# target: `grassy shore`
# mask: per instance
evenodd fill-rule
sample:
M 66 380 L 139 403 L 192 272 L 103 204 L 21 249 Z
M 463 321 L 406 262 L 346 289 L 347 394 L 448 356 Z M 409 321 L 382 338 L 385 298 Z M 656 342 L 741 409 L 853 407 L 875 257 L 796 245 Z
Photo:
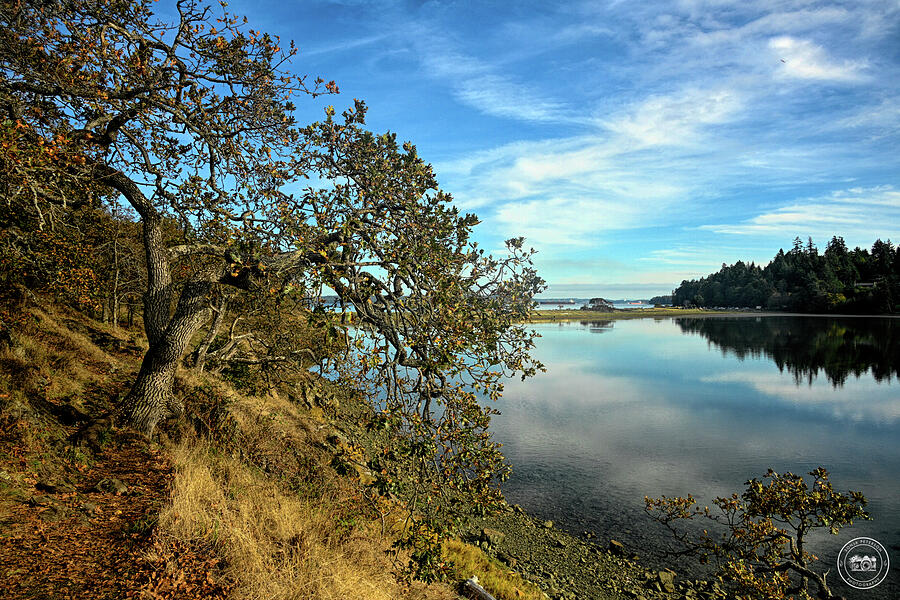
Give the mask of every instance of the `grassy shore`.
M 94 416 L 110 412 L 133 380 L 147 346 L 141 331 L 113 327 L 49 303 L 24 307 L 21 323 L 0 347 L 0 598 L 14 600 L 39 598 L 150 597 L 172 600 L 262 600 L 315 599 L 456 600 L 459 582 L 476 575 L 498 600 L 543 600 L 542 581 L 527 581 L 482 549 L 459 540 L 446 544 L 444 557 L 457 565 L 450 584 L 411 584 L 395 576 L 408 555 L 390 553 L 402 525 L 402 511 L 391 500 L 373 499 L 348 457 L 362 457 L 369 408 L 350 391 L 306 373 L 293 382 L 254 393 L 212 373 L 179 369 L 175 392 L 185 404 L 185 415 L 162 426 L 156 441 L 112 425 L 80 444 L 73 442 L 78 431 Z
M 642 318 L 651 318 L 708 315 L 737 314 L 748 314 L 744 312 L 737 312 L 731 313 L 720 311 L 712 311 L 701 309 L 655 308 L 639 309 L 619 310 L 611 312 L 593 311 L 576 309 L 566 310 L 533 310 L 529 322 L 535 323 L 544 322 L 614 320 Z

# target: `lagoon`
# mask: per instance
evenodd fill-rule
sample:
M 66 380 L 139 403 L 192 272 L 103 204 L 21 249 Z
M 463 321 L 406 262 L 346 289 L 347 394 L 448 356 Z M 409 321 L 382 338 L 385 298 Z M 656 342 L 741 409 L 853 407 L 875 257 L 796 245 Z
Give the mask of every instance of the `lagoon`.
M 832 571 L 830 578 L 834 592 L 857 598 L 900 598 L 900 319 L 861 317 L 795 317 L 751 315 L 538 324 L 537 356 L 549 371 L 525 382 L 510 380 L 491 426 L 515 472 L 503 488 L 508 499 L 544 519 L 551 519 L 572 533 L 593 532 L 601 541 L 616 538 L 650 562 L 664 563 L 656 554 L 669 538 L 644 514 L 643 496 L 692 494 L 702 503 L 743 489 L 746 479 L 763 476 L 767 469 L 804 473 L 820 465 L 829 469 L 836 491 L 862 490 L 874 520 L 855 523 L 838 535 L 813 538 L 814 550 Z M 840 546 L 857 536 L 870 536 L 884 543 L 893 560 L 887 582 L 861 595 L 839 581 L 833 565 Z

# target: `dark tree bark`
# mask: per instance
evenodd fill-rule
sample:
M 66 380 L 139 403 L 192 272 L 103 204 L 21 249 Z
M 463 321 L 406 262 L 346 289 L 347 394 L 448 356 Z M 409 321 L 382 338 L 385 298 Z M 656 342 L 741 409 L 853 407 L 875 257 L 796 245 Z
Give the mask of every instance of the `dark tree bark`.
M 208 318 L 208 309 L 204 309 L 204 300 L 212 284 L 207 281 L 192 281 L 184 286 L 176 309 L 164 331 L 153 338 L 135 382 L 122 404 L 121 413 L 128 423 L 149 436 L 161 420 L 183 414 L 183 404 L 172 392 L 175 374 L 178 364 L 186 352 L 192 336 Z M 153 305 L 146 308 L 161 313 L 169 306 Z M 148 295 L 147 304 L 161 301 L 163 294 L 154 298 Z
M 150 345 L 136 380 L 117 412 L 120 417 L 149 437 L 161 420 L 182 414 L 183 406 L 172 392 L 175 373 L 192 337 L 209 316 L 204 302 L 211 288 L 214 275 L 210 273 L 196 277 L 182 286 L 173 314 L 172 307 L 174 292 L 169 254 L 164 240 L 160 215 L 134 182 L 123 173 L 109 169 L 104 175 L 104 181 L 123 195 L 142 217 L 144 250 L 146 254 L 147 288 L 144 298 L 144 328 Z

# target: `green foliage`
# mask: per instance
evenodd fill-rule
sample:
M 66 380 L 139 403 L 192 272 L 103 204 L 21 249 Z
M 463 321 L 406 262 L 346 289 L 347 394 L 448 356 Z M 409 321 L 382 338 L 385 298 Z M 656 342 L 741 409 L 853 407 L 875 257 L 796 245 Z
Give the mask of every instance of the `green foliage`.
M 310 255 L 318 248 L 322 258 L 305 271 L 305 287 L 315 289 L 323 284 L 337 292 L 340 304 L 353 310 L 354 329 L 343 329 L 352 350 L 331 363 L 337 376 L 364 391 L 378 414 L 373 425 L 387 441 L 384 449 L 370 457 L 364 466 L 375 475 L 370 487 L 373 494 L 401 498 L 409 511 L 408 526 L 399 547 L 410 552 L 416 577 L 441 578 L 440 542 L 448 536 L 459 510 L 473 505 L 486 510 L 501 498 L 496 485 L 508 476 L 508 465 L 487 429 L 493 409 L 478 402 L 500 397 L 503 377 L 515 374 L 528 377 L 543 367 L 528 354 L 533 347 L 533 333 L 519 324 L 528 317 L 534 295 L 543 287 L 521 238 L 507 241 L 507 256 L 491 257 L 470 240 L 478 219 L 474 214 L 461 214 L 438 185 L 431 167 L 421 159 L 412 143 L 399 144 L 393 134 L 376 135 L 364 130 L 365 105 L 359 101 L 338 120 L 329 111 L 326 120 L 304 129 L 321 178 L 335 183 L 330 189 L 307 189 L 305 201 L 316 210 L 315 228 L 309 220 L 284 223 L 299 251 Z M 332 233 L 329 247 L 314 246 L 322 230 Z
M 425 582 L 444 581 L 452 572 L 452 565 L 443 559 L 442 542 L 450 538 L 451 530 L 431 520 L 412 517 L 407 524 L 404 536 L 397 540 L 392 547 L 395 551 L 406 551 L 410 557 L 409 565 L 405 572 L 408 578 L 420 580 Z
M 824 253 L 820 254 L 810 238 L 805 246 L 799 238 L 795 239 L 792 249 L 785 253 L 782 249 L 765 268 L 739 261 L 731 266 L 723 264 L 720 271 L 699 280 L 684 281 L 673 293 L 673 304 L 680 305 L 743 307 L 763 306 L 770 309 L 803 312 L 895 313 L 896 298 L 900 298 L 900 254 L 890 241 L 876 240 L 871 251 L 857 248 L 849 252 L 843 239 L 835 235 L 827 245 Z
M 825 529 L 835 536 L 841 528 L 852 524 L 854 519 L 871 519 L 865 510 L 866 500 L 860 492 L 850 491 L 845 494 L 834 491 L 827 471 L 820 467 L 808 473 L 813 478 L 810 484 L 802 476 L 789 473 L 779 474 L 770 469 L 763 478 L 746 481 L 747 489 L 739 496 L 736 492 L 729 497 L 717 497 L 713 502 L 715 509 L 699 506 L 691 495 L 680 497 L 645 498 L 646 510 L 652 518 L 670 530 L 683 547 L 682 553 L 698 555 L 703 563 L 714 559 L 721 577 L 733 585 L 735 597 L 741 600 L 751 600 L 762 597 L 773 599 L 807 598 L 810 581 L 816 584 L 820 598 L 832 598 L 824 573 L 813 570 L 813 563 L 818 558 L 806 548 L 809 532 L 818 529 Z M 698 537 L 688 533 L 679 523 L 701 518 L 717 531 L 704 530 Z

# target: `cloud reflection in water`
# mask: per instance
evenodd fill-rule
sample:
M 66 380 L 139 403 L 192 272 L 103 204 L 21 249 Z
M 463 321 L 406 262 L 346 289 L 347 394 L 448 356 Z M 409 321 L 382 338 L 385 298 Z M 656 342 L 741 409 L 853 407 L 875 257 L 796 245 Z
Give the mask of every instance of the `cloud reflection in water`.
M 767 468 L 805 472 L 821 464 L 830 470 L 837 489 L 860 489 L 868 498 L 876 521 L 855 526 L 828 542 L 829 547 L 859 535 L 870 535 L 895 546 L 900 540 L 900 384 L 895 377 L 881 377 L 881 383 L 863 369 L 858 377 L 851 372 L 837 386 L 826 377 L 798 378 L 789 364 L 779 366 L 764 352 L 726 352 L 695 330 L 687 331 L 673 320 L 620 321 L 603 335 L 590 335 L 590 324 L 540 325 L 537 355 L 549 372 L 527 381 L 509 380 L 492 427 L 514 468 L 513 479 L 505 486 L 509 498 L 577 532 L 588 529 L 625 541 L 638 551 L 660 541 L 643 512 L 643 496 L 692 494 L 705 500 L 741 489 L 747 478 L 763 475 Z M 811 350 L 803 354 L 804 368 L 814 368 L 808 357 L 822 354 Z M 829 373 L 839 373 L 832 360 Z M 727 324 L 715 324 L 720 334 Z M 852 368 L 860 370 L 857 356 Z

